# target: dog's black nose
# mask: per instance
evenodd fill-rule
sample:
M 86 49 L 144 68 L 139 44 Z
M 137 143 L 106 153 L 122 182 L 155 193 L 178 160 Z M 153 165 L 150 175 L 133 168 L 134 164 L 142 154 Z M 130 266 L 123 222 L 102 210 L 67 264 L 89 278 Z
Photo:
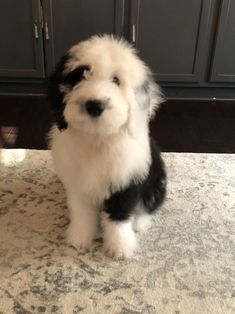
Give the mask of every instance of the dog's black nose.
M 85 107 L 88 114 L 92 117 L 97 117 L 101 115 L 104 110 L 105 105 L 101 101 L 95 100 L 90 100 L 85 103 Z

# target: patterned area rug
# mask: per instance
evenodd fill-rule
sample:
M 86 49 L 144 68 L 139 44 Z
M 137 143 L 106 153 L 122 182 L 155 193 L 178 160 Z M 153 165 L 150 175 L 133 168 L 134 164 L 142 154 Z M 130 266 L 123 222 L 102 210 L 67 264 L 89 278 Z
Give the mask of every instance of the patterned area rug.
M 49 151 L 11 150 L 1 150 L 0 155 L 0 313 L 49 313 L 85 313 L 156 314 L 169 314 L 235 313 L 235 155 L 189 154 L 164 154 L 168 172 L 168 191 L 167 200 L 162 208 L 155 214 L 153 223 L 148 233 L 140 236 L 140 249 L 132 260 L 114 261 L 103 255 L 101 238 L 96 239 L 91 251 L 87 253 L 80 252 L 65 243 L 64 234 L 68 221 L 68 215 L 63 188 L 53 171 Z

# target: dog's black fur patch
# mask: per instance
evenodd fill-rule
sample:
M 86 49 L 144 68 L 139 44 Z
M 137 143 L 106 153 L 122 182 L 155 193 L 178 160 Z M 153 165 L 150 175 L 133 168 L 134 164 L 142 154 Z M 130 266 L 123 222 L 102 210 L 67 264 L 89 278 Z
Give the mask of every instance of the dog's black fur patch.
M 142 200 L 145 208 L 148 213 L 152 213 L 155 209 L 161 205 L 165 198 L 166 192 L 166 174 L 163 159 L 162 161 L 160 150 L 158 146 L 155 141 L 151 140 L 151 150 L 152 162 L 150 168 L 149 173 L 143 186 L 142 195 Z
M 112 194 L 109 198 L 104 200 L 104 211 L 108 214 L 110 219 L 116 221 L 123 221 L 129 218 L 138 202 L 142 201 L 145 211 L 150 214 L 160 206 L 164 200 L 166 193 L 166 174 L 164 164 L 160 154 L 160 151 L 157 144 L 151 139 L 151 150 L 152 162 L 149 171 L 149 173 L 145 180 L 141 183 L 136 183 L 132 182 L 128 187 L 122 190 L 116 192 Z
M 82 65 L 80 66 L 72 71 L 73 72 L 68 73 L 64 78 L 63 76 L 63 80 L 62 84 L 64 84 L 70 88 L 74 87 L 77 84 L 84 79 L 84 71 L 89 71 L 90 69 L 91 68 L 87 65 Z
M 67 127 L 67 123 L 64 118 L 63 113 L 65 107 L 65 103 L 63 103 L 64 93 L 60 91 L 59 85 L 61 84 L 62 78 L 62 74 L 65 68 L 65 64 L 69 61 L 70 57 L 67 53 L 66 55 L 62 57 L 60 61 L 58 63 L 54 71 L 48 79 L 47 82 L 48 87 L 47 90 L 47 94 L 48 100 L 50 104 L 53 115 L 54 121 L 60 130 L 66 129 Z
M 113 193 L 107 200 L 106 198 L 104 202 L 104 206 L 105 212 L 110 216 L 108 217 L 112 220 L 120 221 L 127 220 L 130 216 L 135 206 L 140 198 L 141 192 L 141 186 L 138 184 L 132 183 L 126 189 Z
M 53 113 L 54 121 L 60 130 L 66 129 L 68 125 L 65 119 L 63 114 L 65 106 L 65 103 L 63 102 L 66 91 L 65 90 L 70 90 L 78 83 L 83 79 L 83 75 L 85 70 L 89 70 L 89 65 L 84 65 L 80 66 L 68 74 L 64 74 L 66 62 L 67 64 L 71 57 L 68 53 L 60 59 L 54 71 L 48 79 L 48 86 L 47 93 L 49 102 Z M 65 87 L 64 91 L 60 89 L 61 85 Z

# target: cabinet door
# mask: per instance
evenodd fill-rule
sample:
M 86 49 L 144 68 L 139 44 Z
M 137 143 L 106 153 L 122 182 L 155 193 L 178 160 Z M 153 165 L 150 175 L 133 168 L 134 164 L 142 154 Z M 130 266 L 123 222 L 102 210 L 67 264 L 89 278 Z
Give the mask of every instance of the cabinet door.
M 124 14 L 124 0 L 101 0 L 97 1 L 91 0 L 43 0 L 43 4 L 46 22 L 47 23 L 46 27 L 48 34 L 45 42 L 46 46 L 47 66 L 49 73 L 56 63 L 65 53 L 70 47 L 78 42 L 96 34 L 109 33 L 122 34 Z
M 204 73 L 202 63 L 203 55 L 205 51 L 209 29 L 208 23 L 212 9 L 212 0 L 145 0 L 132 0 L 131 7 L 131 33 L 135 32 L 134 41 L 143 58 L 152 68 L 158 80 L 168 82 L 199 82 L 202 78 Z
M 42 33 L 39 21 L 40 0 L 0 0 L 0 36 L 1 40 L 0 57 L 0 77 L 10 77 L 14 78 L 21 77 L 38 78 L 44 76 L 44 70 L 42 38 Z
M 217 31 L 217 36 L 215 46 L 213 62 L 212 61 L 211 80 L 213 82 L 228 82 L 235 83 L 235 0 L 223 0 L 221 7 L 220 14 Z

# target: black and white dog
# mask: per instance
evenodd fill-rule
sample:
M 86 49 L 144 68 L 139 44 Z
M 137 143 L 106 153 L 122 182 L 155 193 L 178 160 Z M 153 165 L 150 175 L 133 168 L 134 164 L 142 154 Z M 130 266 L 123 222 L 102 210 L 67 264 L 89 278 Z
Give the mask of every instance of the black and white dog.
M 164 200 L 166 189 L 166 177 L 163 163 L 158 147 L 149 136 L 149 122 L 162 99 L 159 88 L 154 81 L 150 70 L 139 58 L 133 48 L 124 39 L 116 39 L 111 36 L 95 36 L 72 47 L 58 64 L 54 72 L 49 79 L 48 95 L 54 115 L 55 123 L 50 133 L 52 154 L 56 170 L 66 190 L 71 222 L 67 231 L 67 239 L 71 245 L 81 248 L 89 248 L 95 236 L 97 227 L 97 221 L 100 215 L 105 250 L 107 254 L 117 259 L 131 257 L 137 245 L 135 232 L 146 228 L 151 219 L 150 215 Z

